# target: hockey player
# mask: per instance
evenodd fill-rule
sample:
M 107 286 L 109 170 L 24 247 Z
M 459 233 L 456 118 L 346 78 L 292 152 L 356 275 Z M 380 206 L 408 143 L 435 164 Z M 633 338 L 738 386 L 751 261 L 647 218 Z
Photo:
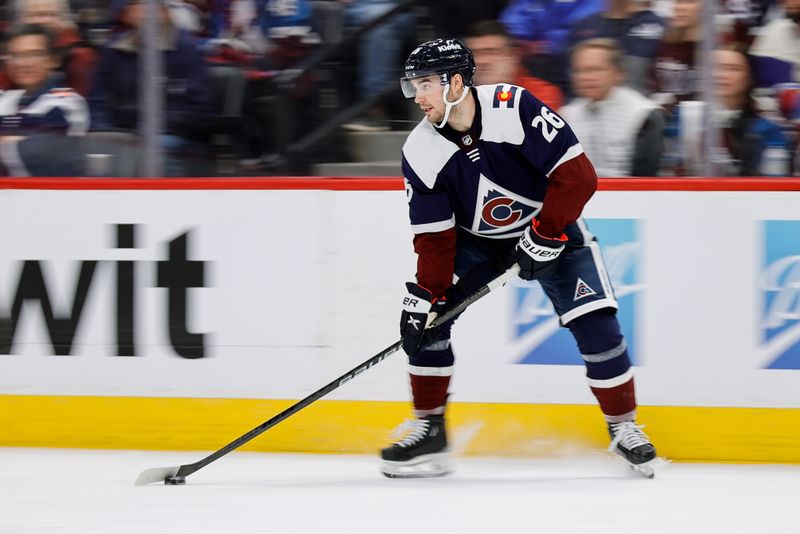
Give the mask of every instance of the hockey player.
M 632 368 L 615 313 L 618 306 L 597 243 L 579 215 L 596 188 L 596 173 L 574 134 L 562 118 L 521 87 L 505 84 L 472 87 L 475 63 L 471 52 L 457 39 L 439 39 L 421 44 L 408 56 L 401 84 L 404 95 L 417 103 L 426 115 L 410 134 L 401 153 L 415 249 L 418 256 L 416 282 L 408 282 L 400 322 L 403 350 L 408 354 L 415 421 L 406 437 L 381 451 L 381 471 L 388 477 L 442 476 L 451 470 L 445 426 L 446 401 L 455 358 L 450 342 L 451 321 L 435 329 L 424 330 L 429 318 L 459 301 L 517 262 L 523 280 L 538 280 L 557 311 L 562 325 L 571 330 L 585 362 L 589 384 L 603 412 L 612 441 L 610 447 L 644 474 L 653 476 L 648 463 L 656 457 L 655 449 L 635 421 L 636 406 Z

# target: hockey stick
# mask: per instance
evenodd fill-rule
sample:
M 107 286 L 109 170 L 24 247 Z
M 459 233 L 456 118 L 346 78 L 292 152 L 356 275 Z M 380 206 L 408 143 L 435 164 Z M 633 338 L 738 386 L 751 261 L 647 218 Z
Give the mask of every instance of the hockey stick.
M 151 468 L 145 470 L 136 478 L 135 486 L 159 482 L 172 485 L 184 484 L 186 477 L 234 450 L 316 401 L 358 376 L 400 349 L 402 341 L 398 341 L 361 364 L 316 391 L 208 456 L 194 463 L 173 467 Z M 433 328 L 449 320 L 492 291 L 504 285 L 519 272 L 519 266 L 515 264 L 510 268 L 461 302 L 434 320 L 428 328 Z

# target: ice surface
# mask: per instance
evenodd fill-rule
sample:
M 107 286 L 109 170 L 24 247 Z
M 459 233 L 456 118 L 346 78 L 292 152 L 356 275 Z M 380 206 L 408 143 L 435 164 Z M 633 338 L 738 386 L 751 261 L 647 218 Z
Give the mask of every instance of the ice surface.
M 91 533 L 270 533 L 427 534 L 504 533 L 637 534 L 653 533 L 800 534 L 800 507 L 796 504 L 800 486 L 800 466 L 672 464 L 662 467 L 652 481 L 632 473 L 622 462 L 606 454 L 541 460 L 457 458 L 457 473 L 444 479 L 390 480 L 379 475 L 375 457 L 330 455 L 273 455 L 253 453 L 233 453 L 190 476 L 185 486 L 133 486 L 136 476 L 145 468 L 190 463 L 204 457 L 204 452 L 151 452 L 0 448 L 0 532 L 4 534 Z

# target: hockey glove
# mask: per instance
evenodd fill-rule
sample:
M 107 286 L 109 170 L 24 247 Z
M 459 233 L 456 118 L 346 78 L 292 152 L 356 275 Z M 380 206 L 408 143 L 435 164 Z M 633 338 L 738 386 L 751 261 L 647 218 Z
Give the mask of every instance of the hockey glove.
M 445 299 L 434 299 L 431 292 L 425 288 L 413 282 L 406 282 L 406 288 L 408 293 L 403 300 L 403 308 L 400 321 L 400 329 L 403 350 L 409 355 L 420 350 L 426 337 L 425 328 L 429 321 L 430 313 L 442 307 Z
M 534 219 L 533 223 L 526 228 L 517 245 L 517 253 L 516 262 L 520 267 L 519 277 L 525 280 L 531 280 L 548 275 L 556 269 L 562 252 L 568 239 L 563 232 L 558 238 L 547 238 L 538 233 L 537 228 L 539 221 Z

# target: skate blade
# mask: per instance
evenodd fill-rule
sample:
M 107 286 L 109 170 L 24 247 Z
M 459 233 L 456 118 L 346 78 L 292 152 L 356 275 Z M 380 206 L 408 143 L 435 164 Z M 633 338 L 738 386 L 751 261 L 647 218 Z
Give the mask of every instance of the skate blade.
M 639 475 L 652 480 L 655 476 L 656 470 L 655 468 L 669 463 L 669 461 L 658 457 L 656 457 L 646 462 L 639 464 L 634 464 L 627 459 L 622 452 L 614 450 L 613 453 L 616 458 L 628 465 L 630 469 Z
M 388 478 L 431 478 L 444 476 L 452 472 L 452 463 L 448 453 L 435 453 L 421 456 L 411 461 L 403 462 L 382 460 L 380 467 L 382 474 Z
M 641 464 L 633 464 L 628 461 L 622 455 L 616 455 L 620 460 L 625 462 L 630 468 L 634 472 L 639 475 L 649 479 L 653 479 L 656 473 L 671 463 L 671 460 L 663 457 L 656 457 L 649 461 Z
M 631 470 L 644 477 L 652 480 L 655 476 L 655 470 L 653 464 L 655 460 L 651 460 L 642 464 L 629 464 Z

